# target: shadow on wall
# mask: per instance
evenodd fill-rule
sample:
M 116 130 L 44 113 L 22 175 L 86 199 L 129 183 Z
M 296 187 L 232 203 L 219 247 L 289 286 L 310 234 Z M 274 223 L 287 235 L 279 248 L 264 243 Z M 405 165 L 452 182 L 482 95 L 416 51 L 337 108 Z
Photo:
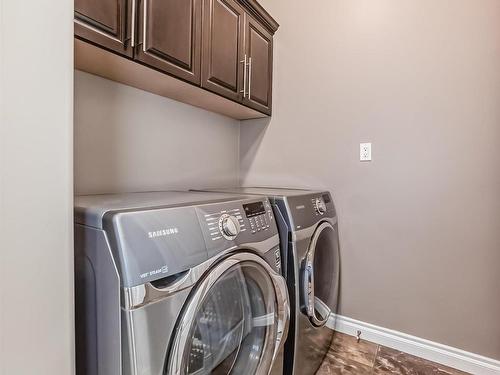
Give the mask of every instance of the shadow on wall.
M 207 186 L 225 186 L 238 184 L 238 156 L 239 121 L 165 98 L 79 71 L 75 71 L 74 150 L 75 189 L 77 194 L 109 193 L 139 191 L 200 188 Z
M 295 135 L 288 134 L 276 133 L 277 129 L 273 128 L 273 133 L 268 132 L 272 119 L 270 118 L 259 119 L 242 121 L 240 127 L 240 161 L 239 184 L 242 186 L 249 186 L 247 182 L 248 178 L 251 177 L 250 186 L 270 186 L 296 188 L 317 189 L 326 189 L 324 181 L 323 174 L 315 172 L 314 168 L 310 168 L 299 173 L 294 170 L 294 166 L 292 160 L 297 157 L 298 148 L 303 146 L 302 139 L 299 143 L 298 147 L 296 143 L 290 144 L 290 138 Z M 262 164 L 257 164 L 261 161 L 262 152 L 268 153 L 265 159 L 266 168 L 262 168 Z M 271 154 L 268 149 L 272 148 Z
M 256 156 L 271 122 L 271 117 L 253 120 L 242 121 L 240 131 L 241 133 L 245 132 L 245 136 L 240 136 L 240 179 L 239 181 L 240 185 L 244 183 L 247 172 L 251 169 Z

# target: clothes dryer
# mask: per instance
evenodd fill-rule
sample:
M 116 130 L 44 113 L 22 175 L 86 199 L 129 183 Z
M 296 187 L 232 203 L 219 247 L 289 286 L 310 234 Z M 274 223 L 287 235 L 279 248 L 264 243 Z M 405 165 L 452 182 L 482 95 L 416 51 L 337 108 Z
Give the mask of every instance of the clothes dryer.
M 235 194 L 262 196 L 270 200 L 279 230 L 284 274 L 286 278 L 292 307 L 290 329 L 285 348 L 285 374 L 305 375 L 314 374 L 320 366 L 329 348 L 333 336 L 332 323 L 337 309 L 340 274 L 340 260 L 337 215 L 332 196 L 328 191 L 257 187 L 253 188 L 237 188 L 215 189 L 216 191 Z M 260 220 L 250 220 L 250 229 L 258 233 L 262 227 Z

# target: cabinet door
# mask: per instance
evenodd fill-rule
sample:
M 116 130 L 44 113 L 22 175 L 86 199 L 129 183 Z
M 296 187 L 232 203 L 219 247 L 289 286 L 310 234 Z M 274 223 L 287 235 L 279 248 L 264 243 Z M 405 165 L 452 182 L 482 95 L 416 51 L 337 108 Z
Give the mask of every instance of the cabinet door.
M 244 104 L 257 110 L 270 115 L 272 103 L 272 80 L 273 58 L 273 42 L 272 35 L 251 17 L 247 14 L 246 19 L 246 27 L 245 31 L 246 37 L 246 53 L 248 57 L 248 74 L 247 93 L 243 100 Z
M 125 55 L 132 56 L 132 50 L 128 43 L 129 35 L 130 31 L 126 24 L 130 18 L 128 13 L 132 8 L 127 6 L 127 0 L 75 0 L 75 35 L 99 45 Z
M 242 96 L 244 67 L 244 9 L 232 0 L 204 0 L 203 19 L 203 45 L 202 68 L 202 86 L 220 95 L 236 101 L 241 101 Z
M 201 30 L 201 0 L 142 0 L 139 15 L 139 27 L 141 38 L 137 47 L 135 58 L 148 65 L 177 77 L 196 84 L 200 84 Z

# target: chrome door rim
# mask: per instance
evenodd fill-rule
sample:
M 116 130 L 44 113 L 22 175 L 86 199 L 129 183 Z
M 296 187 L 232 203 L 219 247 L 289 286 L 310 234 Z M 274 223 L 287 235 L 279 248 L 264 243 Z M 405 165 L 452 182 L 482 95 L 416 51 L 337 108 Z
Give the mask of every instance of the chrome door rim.
M 270 371 L 282 346 L 283 346 L 288 331 L 290 308 L 287 287 L 284 278 L 272 269 L 266 261 L 260 257 L 250 252 L 241 252 L 230 256 L 221 261 L 210 270 L 207 275 L 197 286 L 193 295 L 187 303 L 186 308 L 178 322 L 175 336 L 173 340 L 168 359 L 168 374 L 177 375 L 181 375 L 182 365 L 183 351 L 187 344 L 190 337 L 189 335 L 191 326 L 199 306 L 203 301 L 208 292 L 224 273 L 234 266 L 247 261 L 256 263 L 267 271 L 272 281 L 276 295 L 278 318 L 278 323 L 276 340 L 274 344 L 274 350 L 268 372 Z
M 331 229 L 335 234 L 336 232 L 335 228 L 328 222 L 322 222 L 316 229 L 311 240 L 304 264 L 302 292 L 304 296 L 303 298 L 305 303 L 305 312 L 312 324 L 317 327 L 322 327 L 326 325 L 330 316 L 331 312 L 330 308 L 321 300 L 315 296 L 314 287 L 314 257 L 318 239 L 325 229 Z M 316 310 L 320 310 L 322 315 L 318 317 Z M 337 286 L 338 282 L 339 272 L 337 272 Z M 338 267 L 338 261 L 337 263 L 337 269 Z

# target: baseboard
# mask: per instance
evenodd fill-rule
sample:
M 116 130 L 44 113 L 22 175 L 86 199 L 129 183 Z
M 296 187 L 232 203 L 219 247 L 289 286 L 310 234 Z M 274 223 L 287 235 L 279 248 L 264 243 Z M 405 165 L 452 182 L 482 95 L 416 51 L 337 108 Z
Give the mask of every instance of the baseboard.
M 339 315 L 332 315 L 327 324 L 331 328 L 348 335 L 355 336 L 360 330 L 362 339 L 369 341 L 404 352 L 438 363 L 477 375 L 500 375 L 500 361 L 462 350 L 396 331 L 360 321 Z

